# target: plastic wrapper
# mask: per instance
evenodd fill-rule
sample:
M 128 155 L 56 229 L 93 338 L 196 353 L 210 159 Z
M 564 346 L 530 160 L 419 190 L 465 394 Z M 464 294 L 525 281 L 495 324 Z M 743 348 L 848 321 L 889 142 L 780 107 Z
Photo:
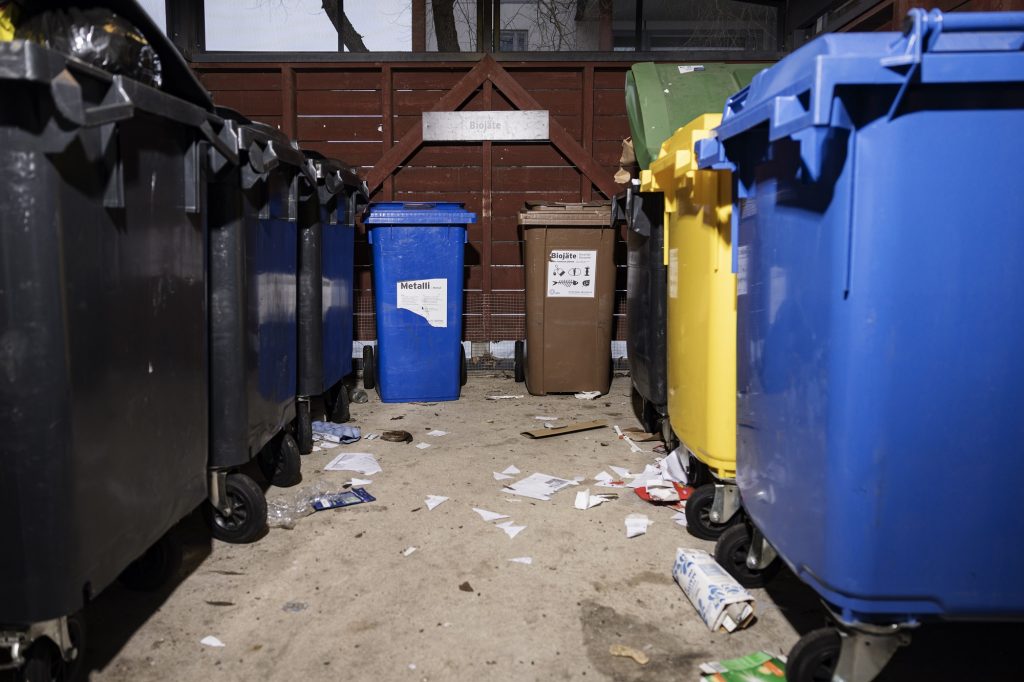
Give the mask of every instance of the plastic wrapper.
M 69 8 L 48 10 L 29 16 L 22 16 L 15 33 L 16 38 L 35 42 L 115 74 L 121 74 L 155 87 L 162 85 L 161 64 L 158 55 L 139 30 L 128 21 L 108 10 L 100 8 L 85 9 Z
M 286 495 L 267 500 L 268 527 L 275 528 L 293 529 L 298 521 L 316 511 L 313 507 L 313 501 L 325 495 L 335 492 L 322 481 L 318 481 L 313 484 L 290 490 Z
M 755 599 L 704 550 L 678 548 L 672 575 L 711 631 L 729 633 L 747 626 L 753 621 L 755 609 Z

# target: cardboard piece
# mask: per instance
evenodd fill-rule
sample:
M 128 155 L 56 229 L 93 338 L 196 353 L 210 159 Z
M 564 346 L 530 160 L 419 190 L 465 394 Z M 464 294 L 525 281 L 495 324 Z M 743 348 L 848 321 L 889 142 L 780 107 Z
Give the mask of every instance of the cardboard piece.
M 607 422 L 603 420 L 596 420 L 594 421 L 577 423 L 554 429 L 543 429 L 521 432 L 524 436 L 535 439 L 545 438 L 590 430 L 607 426 Z
M 753 621 L 755 610 L 755 598 L 717 563 L 707 552 L 697 549 L 678 548 L 672 573 L 674 578 L 699 613 L 710 631 L 729 633 L 747 626 Z

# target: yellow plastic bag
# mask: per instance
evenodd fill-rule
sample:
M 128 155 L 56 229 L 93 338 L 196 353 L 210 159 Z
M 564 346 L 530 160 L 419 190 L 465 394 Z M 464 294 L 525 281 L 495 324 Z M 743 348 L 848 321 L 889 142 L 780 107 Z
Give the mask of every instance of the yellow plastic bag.
M 17 8 L 14 2 L 0 2 L 0 42 L 8 42 L 14 39 L 15 25 L 17 17 Z

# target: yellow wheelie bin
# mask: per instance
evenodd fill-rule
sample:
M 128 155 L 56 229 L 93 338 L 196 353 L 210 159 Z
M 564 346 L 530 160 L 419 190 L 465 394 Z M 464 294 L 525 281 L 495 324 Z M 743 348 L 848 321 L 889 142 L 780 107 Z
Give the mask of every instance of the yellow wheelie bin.
M 694 148 L 696 141 L 711 136 L 711 130 L 720 123 L 721 114 L 702 114 L 680 129 L 662 144 L 659 156 L 641 176 L 641 191 L 664 193 L 665 259 L 668 275 L 667 336 L 667 398 L 670 426 L 683 447 L 697 462 L 690 466 L 691 481 L 699 484 L 687 502 L 686 511 L 689 532 L 702 539 L 716 539 L 724 529 L 740 518 L 738 492 L 735 485 L 736 465 L 736 276 L 732 271 L 731 238 L 731 173 L 724 171 L 698 169 Z

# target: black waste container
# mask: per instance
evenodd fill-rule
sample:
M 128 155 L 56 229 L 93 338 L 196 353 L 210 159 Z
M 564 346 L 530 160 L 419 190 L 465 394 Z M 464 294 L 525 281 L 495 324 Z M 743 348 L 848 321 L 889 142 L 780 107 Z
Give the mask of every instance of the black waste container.
M 349 395 L 341 379 L 352 372 L 354 240 L 356 216 L 368 199 L 366 184 L 350 166 L 310 150 L 305 150 L 315 177 L 315 184 L 304 184 L 299 207 L 298 342 L 298 386 L 296 430 L 300 450 L 304 455 L 312 451 L 311 398 L 322 395 L 326 420 L 339 423 L 349 420 Z
M 51 638 L 68 663 L 74 665 L 76 629 L 68 619 L 207 497 L 208 423 L 204 190 L 206 161 L 233 150 L 217 134 L 221 122 L 209 110 L 157 89 L 97 69 L 31 42 L 0 42 L 0 340 L 0 626 L 0 660 L 40 667 L 60 662 L 52 646 L 33 646 L 34 637 Z
M 288 429 L 296 414 L 297 349 L 298 187 L 315 183 L 309 162 L 287 137 L 275 128 L 250 121 L 232 110 L 218 109 L 236 133 L 239 164 L 221 167 L 209 189 L 210 268 L 210 467 L 223 476 L 225 499 L 210 509 L 214 537 L 231 542 L 249 542 L 261 535 L 266 523 L 266 503 L 260 487 L 237 468 L 257 458 L 269 483 L 288 487 L 301 481 L 299 449 Z
M 661 433 L 667 421 L 667 348 L 666 344 L 667 304 L 667 269 L 664 259 L 664 213 L 663 194 L 659 192 L 638 192 L 634 186 L 615 202 L 616 220 L 625 220 L 627 227 L 628 266 L 627 271 L 627 351 L 632 387 L 631 395 L 633 411 L 647 432 Z

